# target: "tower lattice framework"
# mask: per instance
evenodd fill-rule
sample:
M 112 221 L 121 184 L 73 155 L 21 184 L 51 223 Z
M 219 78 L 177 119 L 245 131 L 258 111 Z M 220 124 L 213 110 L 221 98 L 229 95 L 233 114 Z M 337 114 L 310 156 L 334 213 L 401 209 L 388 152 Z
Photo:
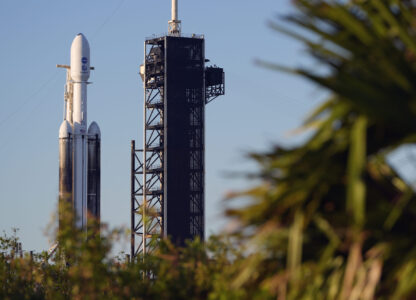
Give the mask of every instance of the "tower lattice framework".
M 224 94 L 224 76 L 223 69 L 216 67 L 205 67 L 204 38 L 200 36 L 185 37 L 173 35 L 145 40 L 145 58 L 140 72 L 144 83 L 144 104 L 143 117 L 144 121 L 143 140 L 143 149 L 138 149 L 132 140 L 131 160 L 131 256 L 146 255 L 154 250 L 160 238 L 169 236 L 174 243 L 181 245 L 187 240 L 195 237 L 204 238 L 204 219 L 205 201 L 204 196 L 205 168 L 204 141 L 205 105 L 218 96 Z

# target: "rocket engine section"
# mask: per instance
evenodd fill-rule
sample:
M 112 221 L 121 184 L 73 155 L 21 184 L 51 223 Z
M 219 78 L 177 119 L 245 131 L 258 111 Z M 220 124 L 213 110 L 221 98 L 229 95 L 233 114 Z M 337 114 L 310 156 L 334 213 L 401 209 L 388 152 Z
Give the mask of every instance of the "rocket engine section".
M 100 130 L 96 122 L 92 122 L 88 130 L 88 181 L 87 185 L 88 189 L 87 205 L 88 213 L 94 217 L 99 223 L 100 219 L 100 153 L 101 135 Z
M 64 120 L 60 128 L 59 137 L 59 184 L 60 208 L 65 203 L 71 203 L 71 206 L 74 211 L 75 221 L 78 228 L 87 230 L 87 221 L 92 218 L 99 222 L 100 218 L 100 149 L 101 135 L 100 130 L 96 122 L 92 122 L 87 132 L 87 81 L 90 75 L 90 70 L 93 69 L 90 65 L 90 50 L 88 42 L 84 35 L 80 33 L 74 39 L 71 46 L 70 61 L 70 66 L 62 65 L 57 65 L 67 69 L 67 79 L 65 91 Z M 60 210 L 60 222 L 63 216 Z

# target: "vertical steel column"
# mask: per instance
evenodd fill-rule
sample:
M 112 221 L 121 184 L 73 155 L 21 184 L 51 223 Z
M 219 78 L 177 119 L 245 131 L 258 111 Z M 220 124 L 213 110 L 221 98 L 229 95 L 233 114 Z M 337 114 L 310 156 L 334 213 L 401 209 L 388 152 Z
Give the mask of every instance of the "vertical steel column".
M 144 257 L 146 254 L 147 242 L 146 237 L 147 239 L 147 229 L 146 225 L 147 225 L 146 215 L 147 205 L 146 196 L 148 188 L 147 187 L 146 168 L 147 170 L 147 142 L 146 144 L 147 136 L 147 130 L 146 126 L 147 120 L 147 111 L 146 107 L 147 101 L 147 92 L 146 88 L 147 78 L 147 74 L 146 68 L 147 64 L 146 53 L 146 41 L 144 44 L 144 70 L 145 68 L 144 77 L 144 98 L 143 115 L 143 119 L 145 123 L 143 127 L 143 180 L 142 178 L 143 191 L 142 217 L 143 229 L 142 235 L 143 247 L 142 252 Z
M 132 260 L 135 255 L 135 213 L 136 215 L 135 208 L 135 142 L 133 139 L 131 142 L 131 250 L 130 248 Z

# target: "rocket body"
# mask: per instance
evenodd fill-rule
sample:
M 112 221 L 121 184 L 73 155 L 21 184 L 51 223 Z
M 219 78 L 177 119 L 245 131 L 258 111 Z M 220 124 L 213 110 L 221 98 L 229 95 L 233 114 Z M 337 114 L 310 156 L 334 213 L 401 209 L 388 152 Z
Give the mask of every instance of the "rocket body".
M 68 131 L 67 136 L 60 132 L 60 182 L 63 181 L 67 182 L 69 177 L 73 178 L 71 184 L 64 185 L 60 184 L 60 195 L 66 193 L 72 186 L 72 194 L 70 198 L 75 215 L 77 228 L 87 229 L 88 218 L 99 218 L 100 198 L 99 190 L 100 172 L 100 132 L 97 124 L 93 122 L 94 128 L 93 133 L 95 135 L 90 137 L 87 128 L 87 86 L 90 73 L 90 50 L 88 42 L 84 35 L 78 34 L 73 41 L 71 47 L 70 62 L 67 90 L 71 91 L 70 95 L 66 95 L 66 110 L 64 123 L 61 126 L 62 131 Z M 96 197 L 94 199 L 94 205 L 88 203 L 88 184 L 90 181 Z M 89 158 L 93 160 L 92 162 L 95 172 L 89 172 Z M 89 151 L 89 144 L 93 149 Z M 89 142 L 90 139 L 95 142 Z
M 87 83 L 90 73 L 90 67 L 89 63 L 90 57 L 90 51 L 88 42 L 82 34 L 78 34 L 74 39 L 71 46 L 71 52 L 70 69 L 73 86 L 73 118 L 74 140 L 74 192 L 74 208 L 76 212 L 76 222 L 79 227 L 85 228 L 87 220 L 87 131 Z

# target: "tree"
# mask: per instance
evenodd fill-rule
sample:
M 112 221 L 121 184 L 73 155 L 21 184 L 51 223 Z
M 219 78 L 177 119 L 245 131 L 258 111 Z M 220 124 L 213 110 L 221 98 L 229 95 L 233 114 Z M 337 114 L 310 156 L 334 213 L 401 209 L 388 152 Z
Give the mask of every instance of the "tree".
M 102 231 L 101 235 L 87 236 L 75 228 L 71 217 L 63 219 L 69 223 L 59 233 L 60 251 L 51 263 L 47 262 L 45 253 L 32 257 L 17 258 L 12 254 L 18 238 L 5 236 L 0 239 L 0 298 L 5 299 L 273 299 L 413 299 L 416 292 L 416 196 L 414 190 L 386 163 L 386 158 L 394 149 L 416 141 L 416 89 L 413 82 L 416 78 L 416 5 L 414 1 L 384 0 L 293 0 L 298 12 L 284 18 L 289 27 L 282 27 L 278 21 L 272 24 L 275 29 L 301 41 L 310 53 L 327 70 L 324 74 L 305 69 L 294 69 L 263 62 L 268 67 L 304 77 L 333 92 L 331 97 L 311 114 L 303 126 L 313 130 L 312 136 L 302 145 L 292 148 L 277 146 L 268 153 L 251 155 L 260 165 L 261 185 L 238 195 L 251 196 L 251 203 L 246 207 L 227 211 L 240 226 L 232 236 L 212 237 L 208 242 L 194 241 L 184 248 L 176 248 L 166 240 L 160 243 L 158 252 L 133 262 L 110 259 L 113 232 Z
M 416 91 L 414 81 L 416 77 L 416 5 L 414 1 L 376 0 L 365 1 L 294 0 L 297 12 L 283 19 L 293 26 L 282 27 L 278 21 L 271 24 L 273 28 L 302 42 L 311 56 L 329 71 L 319 75 L 312 70 L 285 67 L 268 63 L 262 63 L 268 67 L 301 76 L 331 91 L 333 95 L 311 115 L 303 126 L 314 129 L 314 134 L 303 145 L 293 148 L 277 147 L 268 153 L 252 155 L 260 163 L 263 184 L 242 194 L 252 197 L 252 203 L 243 209 L 229 210 L 228 214 L 242 224 L 237 234 L 251 245 L 250 253 L 236 273 L 233 283 L 234 289 L 249 289 L 258 287 L 281 299 L 411 299 L 416 292 L 416 196 L 413 190 L 386 162 L 387 155 L 402 145 L 416 142 Z M 254 296 L 260 289 L 253 289 Z

